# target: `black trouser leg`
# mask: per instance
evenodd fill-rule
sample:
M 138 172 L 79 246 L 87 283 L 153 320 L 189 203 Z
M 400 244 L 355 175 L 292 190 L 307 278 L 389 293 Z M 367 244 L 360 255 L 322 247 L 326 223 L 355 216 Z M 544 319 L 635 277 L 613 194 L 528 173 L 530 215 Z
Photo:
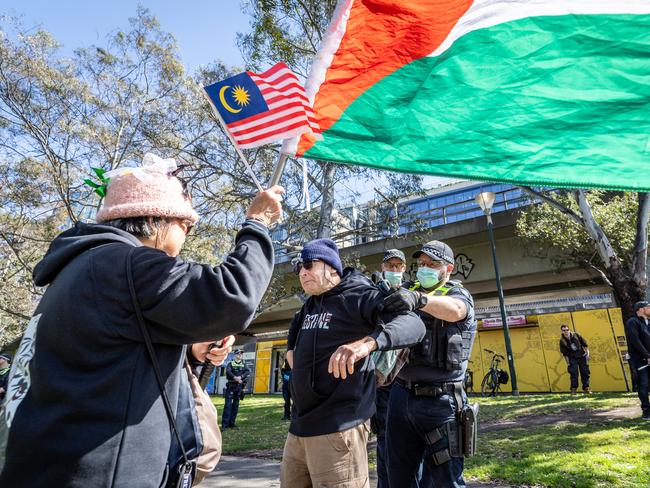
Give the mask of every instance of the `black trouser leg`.
M 568 373 L 570 374 L 571 384 L 571 389 L 574 390 L 578 388 L 578 382 L 579 368 L 577 359 L 573 358 L 569 358 Z
M 589 389 L 590 383 L 590 371 L 587 358 L 583 357 L 578 360 L 578 362 L 583 390 Z

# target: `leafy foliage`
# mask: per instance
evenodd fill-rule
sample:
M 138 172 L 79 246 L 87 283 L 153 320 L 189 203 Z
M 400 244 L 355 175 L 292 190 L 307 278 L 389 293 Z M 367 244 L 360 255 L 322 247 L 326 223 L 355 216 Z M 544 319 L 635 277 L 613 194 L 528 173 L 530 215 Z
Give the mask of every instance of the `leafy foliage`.
M 542 257 L 550 257 L 559 268 L 571 264 L 577 264 L 597 271 L 612 290 L 622 308 L 625 319 L 631 315 L 633 303 L 645 297 L 647 285 L 648 219 L 650 204 L 647 193 L 573 190 L 557 190 L 550 192 L 538 192 L 526 189 L 542 199 L 540 204 L 528 206 L 521 214 L 516 225 L 518 235 L 523 238 L 529 253 Z

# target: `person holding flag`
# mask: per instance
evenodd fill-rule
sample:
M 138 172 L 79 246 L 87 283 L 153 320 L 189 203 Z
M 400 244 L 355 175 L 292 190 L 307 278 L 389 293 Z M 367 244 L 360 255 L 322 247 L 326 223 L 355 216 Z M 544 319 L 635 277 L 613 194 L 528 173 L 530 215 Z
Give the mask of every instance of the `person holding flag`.
M 103 203 L 93 224 L 79 222 L 53 240 L 46 254 L 33 271 L 36 286 L 47 286 L 20 344 L 8 386 L 9 395 L 0 411 L 0 487 L 135 486 L 139 488 L 160 488 L 170 476 L 169 458 L 172 439 L 167 406 L 176 417 L 186 350 L 198 361 L 208 359 L 219 365 L 227 355 L 231 346 L 212 347 L 214 341 L 243 331 L 251 321 L 271 279 L 275 252 L 267 229 L 280 217 L 283 188 L 276 186 L 259 193 L 250 204 L 232 252 L 219 265 L 192 263 L 178 257 L 187 235 L 198 219 L 185 184 L 177 176 L 176 161 L 146 154 L 141 168 L 124 168 L 111 172 Z M 139 323 L 145 324 L 170 403 L 164 401 Z

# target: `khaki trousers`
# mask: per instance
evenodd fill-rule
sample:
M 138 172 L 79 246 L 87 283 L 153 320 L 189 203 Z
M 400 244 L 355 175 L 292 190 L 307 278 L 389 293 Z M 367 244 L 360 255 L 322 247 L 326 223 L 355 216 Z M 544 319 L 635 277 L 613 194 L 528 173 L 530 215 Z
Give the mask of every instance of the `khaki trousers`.
M 300 437 L 289 433 L 285 443 L 281 467 L 281 488 L 369 488 L 367 445 L 369 430 L 369 421 L 342 432 L 310 437 Z

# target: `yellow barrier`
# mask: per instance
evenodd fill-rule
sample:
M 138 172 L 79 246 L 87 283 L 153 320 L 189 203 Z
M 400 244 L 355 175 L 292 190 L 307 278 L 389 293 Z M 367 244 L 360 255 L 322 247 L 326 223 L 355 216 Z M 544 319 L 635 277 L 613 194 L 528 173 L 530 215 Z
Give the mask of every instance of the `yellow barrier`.
M 519 391 L 524 392 L 569 392 L 570 381 L 565 360 L 559 351 L 560 325 L 565 324 L 582 335 L 588 343 L 592 356 L 590 360 L 591 376 L 591 388 L 595 391 L 627 391 L 627 385 L 621 360 L 627 350 L 620 310 L 619 308 L 548 314 L 527 317 L 530 323 L 537 319 L 538 326 L 511 328 L 510 333 Z M 492 355 L 485 352 L 485 347 L 505 356 L 503 329 L 479 330 L 470 357 L 474 383 L 473 392 L 479 393 L 481 382 L 489 367 Z M 286 340 L 258 342 L 254 389 L 254 393 L 266 393 L 270 391 L 272 353 L 273 347 L 286 344 Z M 506 385 L 502 385 L 502 391 L 511 392 L 511 380 Z M 507 359 L 500 364 L 501 368 L 508 371 Z

